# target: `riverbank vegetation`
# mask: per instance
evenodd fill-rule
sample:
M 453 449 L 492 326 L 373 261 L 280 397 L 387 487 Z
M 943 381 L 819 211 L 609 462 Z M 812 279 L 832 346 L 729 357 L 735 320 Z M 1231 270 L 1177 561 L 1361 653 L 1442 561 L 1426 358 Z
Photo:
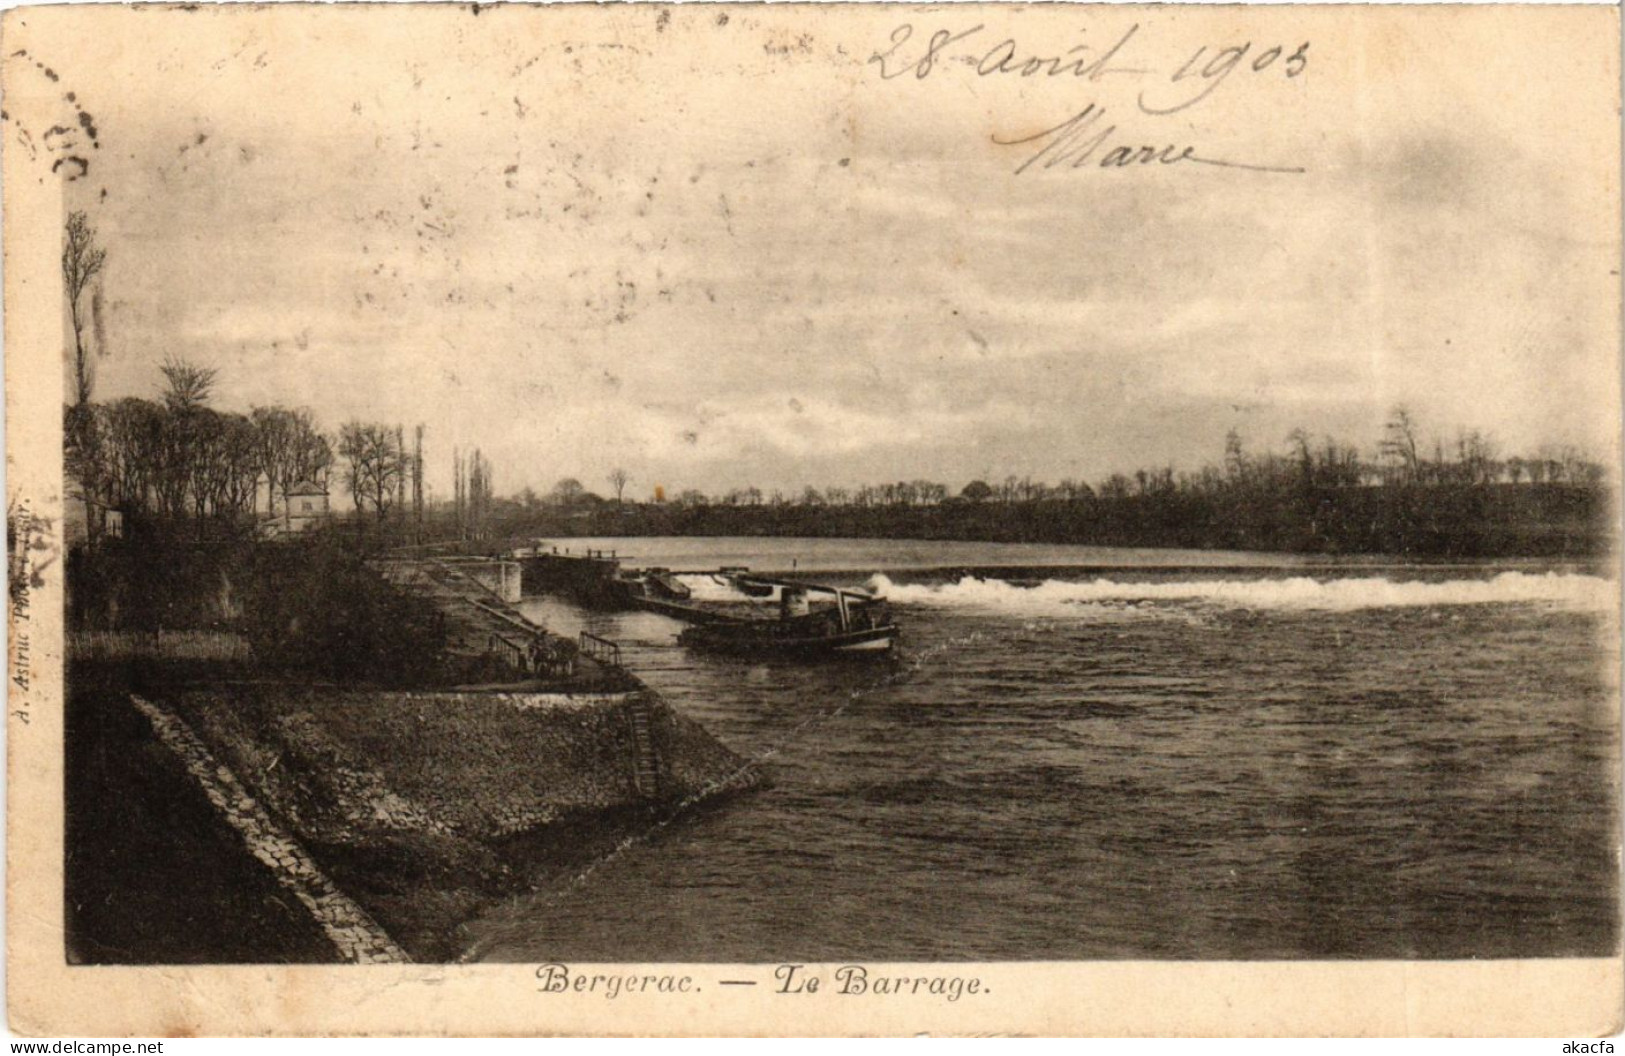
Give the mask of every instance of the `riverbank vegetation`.
M 1561 484 L 1486 488 L 1441 488 L 1418 491 L 1363 489 L 1300 493 L 1262 507 L 1242 497 L 1182 488 L 1117 497 L 1028 499 L 1004 503 L 949 502 L 920 508 L 810 505 L 601 507 L 585 511 L 515 511 L 501 522 L 502 533 L 514 537 L 623 536 L 754 536 L 929 539 L 1160 548 L 1221 549 L 1330 554 L 1385 554 L 1415 558 L 1482 557 L 1592 557 L 1606 552 L 1608 502 L 1599 489 Z
M 390 686 L 420 686 L 456 681 L 463 672 L 448 670 L 444 654 L 445 628 L 435 611 L 376 575 L 346 534 L 330 528 L 292 540 L 267 542 L 239 535 L 200 541 L 171 522 L 135 520 L 122 537 L 72 549 L 68 555 L 69 627 L 73 632 L 211 632 L 244 637 L 258 672 L 296 678 Z

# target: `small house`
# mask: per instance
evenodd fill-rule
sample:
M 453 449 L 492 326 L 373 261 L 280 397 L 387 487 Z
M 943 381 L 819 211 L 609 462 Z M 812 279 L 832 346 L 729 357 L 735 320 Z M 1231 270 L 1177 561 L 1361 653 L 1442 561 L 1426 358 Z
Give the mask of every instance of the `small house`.
M 295 533 L 305 531 L 319 523 L 327 517 L 329 512 L 327 488 L 323 485 L 306 479 L 289 486 L 284 493 L 284 506 L 285 528 L 288 533 Z

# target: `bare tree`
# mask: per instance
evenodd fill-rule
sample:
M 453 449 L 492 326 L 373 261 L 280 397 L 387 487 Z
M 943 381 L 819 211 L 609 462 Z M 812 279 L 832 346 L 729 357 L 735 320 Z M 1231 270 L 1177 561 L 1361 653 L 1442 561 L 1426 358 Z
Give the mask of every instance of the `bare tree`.
M 1358 450 L 1352 446 L 1341 445 L 1334 437 L 1326 436 L 1318 458 L 1317 477 L 1321 483 L 1339 487 L 1355 486 L 1360 483 L 1360 462 Z
M 1491 437 L 1475 429 L 1458 432 L 1457 443 L 1459 471 L 1463 482 L 1473 484 L 1493 483 L 1500 470 L 1498 460 L 1499 452 L 1497 446 Z
M 624 490 L 630 479 L 626 471 L 620 467 L 616 467 L 609 474 L 607 479 L 615 491 L 617 504 L 621 503 Z
M 421 423 L 416 426 L 411 466 L 414 534 L 414 543 L 421 544 L 423 540 L 424 518 L 423 441 L 426 427 Z
M 296 413 L 297 427 L 291 463 L 295 481 L 306 480 L 320 484 L 325 484 L 328 472 L 334 460 L 333 450 L 327 436 L 315 427 L 308 412 L 302 410 Z
M 483 539 L 486 534 L 486 524 L 491 507 L 494 490 L 492 463 L 484 458 L 480 450 L 476 448 L 467 463 L 467 474 L 465 486 L 465 497 L 467 517 L 466 539 Z
M 345 480 L 359 515 L 366 506 L 371 506 L 379 522 L 384 522 L 391 506 L 404 465 L 394 429 L 384 425 L 351 421 L 341 428 L 339 453 L 346 460 Z
M 256 431 L 250 418 L 237 414 L 225 415 L 221 452 L 224 465 L 214 502 L 216 509 L 236 517 L 252 514 L 260 471 L 258 459 Z
M 403 513 L 407 508 L 408 494 L 407 489 L 411 463 L 404 439 L 404 428 L 398 424 L 396 428 L 395 439 L 395 447 L 402 461 L 402 470 L 396 482 L 396 494 L 395 503 L 398 514 Z
M 106 502 L 112 483 L 109 446 L 106 441 L 107 424 L 105 409 L 85 401 L 65 408 L 64 419 L 64 449 L 65 467 L 76 487 L 78 496 L 86 505 L 86 522 L 87 534 L 93 543 L 99 538 L 102 520 L 92 508 L 93 504 Z
M 1123 473 L 1113 473 L 1102 485 L 1100 489 L 1100 495 L 1104 498 L 1111 500 L 1121 500 L 1131 495 L 1131 487 L 1129 479 Z M 1143 476 L 1143 470 L 1138 474 Z
M 80 405 L 89 402 L 93 385 L 93 368 L 90 360 L 91 350 L 86 347 L 84 333 L 86 321 L 83 304 L 83 293 L 104 267 L 106 251 L 96 246 L 96 234 L 83 210 L 70 213 L 66 225 L 61 264 L 69 305 L 71 324 L 74 336 L 75 404 Z
M 1227 433 L 1225 439 L 1224 454 L 1225 472 L 1230 479 L 1239 481 L 1245 474 L 1247 469 L 1247 457 L 1245 453 L 1242 438 L 1238 430 L 1232 428 Z
M 1408 409 L 1402 405 L 1394 407 L 1384 428 L 1384 435 L 1380 445 L 1380 450 L 1385 459 L 1395 466 L 1406 482 L 1416 483 L 1419 476 L 1419 464 L 1418 443 L 1415 423 Z
M 164 442 L 165 414 L 161 406 L 151 401 L 134 397 L 126 397 L 100 409 L 104 413 L 109 451 L 110 488 L 115 500 L 144 509 L 149 507 L 153 490 L 156 485 Z
M 1287 439 L 1298 467 L 1300 482 L 1304 487 L 1311 487 L 1315 482 L 1315 467 L 1310 436 L 1305 429 L 1295 428 L 1289 435 Z
M 466 486 L 466 476 L 464 459 L 460 448 L 453 447 L 454 485 L 453 508 L 454 520 L 459 538 L 465 538 Z
M 186 486 L 192 502 L 192 511 L 200 537 L 212 498 L 224 484 L 224 469 L 227 461 L 224 450 L 225 429 L 222 415 L 208 408 L 200 406 L 185 413 L 185 457 L 184 461 Z
M 170 410 L 176 412 L 186 412 L 206 405 L 217 376 L 217 369 L 198 366 L 180 357 L 168 357 L 160 370 L 168 383 L 163 399 Z
M 269 512 L 275 514 L 279 495 L 285 503 L 286 489 L 302 480 L 322 483 L 333 458 L 330 442 L 315 426 L 310 411 L 272 406 L 253 409 L 250 419 L 255 432 L 255 448 L 259 471 L 266 477 L 269 491 Z
M 167 384 L 162 394 L 163 405 L 158 418 L 158 438 L 152 470 L 153 482 L 159 513 L 177 519 L 187 515 L 187 495 L 193 496 L 193 511 L 201 519 L 204 509 L 199 503 L 198 492 L 202 482 L 200 463 L 212 457 L 213 424 L 207 404 L 216 376 L 214 368 L 199 367 L 181 358 L 170 357 L 160 369 Z

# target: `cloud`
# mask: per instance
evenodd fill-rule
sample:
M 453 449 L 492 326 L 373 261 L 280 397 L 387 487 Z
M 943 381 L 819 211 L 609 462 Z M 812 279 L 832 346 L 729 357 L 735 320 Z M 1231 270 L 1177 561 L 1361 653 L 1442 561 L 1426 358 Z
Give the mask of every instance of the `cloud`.
M 988 427 L 1020 429 L 1020 418 L 1015 407 L 998 402 L 957 409 L 904 402 L 883 411 L 864 410 L 828 398 L 758 397 L 744 399 L 724 397 L 702 403 L 692 415 L 667 416 L 661 424 L 641 431 L 651 440 L 649 455 L 675 459 L 725 460 L 763 449 L 797 459 L 866 454 L 878 449 L 926 446 L 969 438 Z
M 232 93 L 196 92 L 172 104 L 112 86 L 144 82 L 138 49 L 86 82 L 110 146 L 96 173 L 112 192 L 96 213 L 109 245 L 103 395 L 154 391 L 156 364 L 173 351 L 220 367 L 222 401 L 309 403 L 330 427 L 356 415 L 428 425 L 434 449 L 481 445 L 515 487 L 632 463 L 640 479 L 669 478 L 709 489 L 1012 473 L 1051 477 L 1210 459 L 1238 419 L 1272 442 L 1294 425 L 1350 431 L 1359 443 L 1389 403 L 1406 400 L 1443 432 L 1463 423 L 1502 432 L 1509 447 L 1542 440 L 1570 424 L 1584 438 L 1618 427 L 1595 379 L 1615 354 L 1598 292 L 1616 293 L 1617 225 L 1599 229 L 1583 178 L 1542 169 L 1557 140 L 1549 108 L 1504 99 L 1459 120 L 1423 69 L 1362 88 L 1353 118 L 1348 84 L 1276 86 L 1296 103 L 1233 144 L 1238 151 L 1294 143 L 1314 163 L 1300 179 L 1203 170 L 1051 172 L 1017 180 L 987 132 L 1064 110 L 1052 84 L 977 86 L 987 97 L 931 95 L 965 79 L 880 85 L 765 52 L 695 79 L 683 48 L 618 48 L 585 32 L 580 40 L 467 39 L 450 55 L 397 39 L 398 62 L 335 63 L 330 43 L 265 44 L 266 62 L 232 83 L 288 105 L 244 108 Z M 691 87 L 678 98 L 623 93 L 668 75 Z M 175 56 L 176 83 L 203 84 L 191 58 Z M 1193 137 L 1224 124 L 1202 110 Z

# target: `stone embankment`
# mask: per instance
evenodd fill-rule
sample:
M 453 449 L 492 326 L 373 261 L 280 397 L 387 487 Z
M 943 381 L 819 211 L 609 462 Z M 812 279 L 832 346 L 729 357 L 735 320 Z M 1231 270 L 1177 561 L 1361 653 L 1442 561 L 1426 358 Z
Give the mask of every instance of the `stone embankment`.
M 554 869 L 665 814 L 758 786 L 759 771 L 649 691 L 580 694 L 473 691 L 390 691 L 241 683 L 179 690 L 162 698 L 209 756 L 198 777 L 232 775 L 211 797 L 232 805 L 245 796 L 255 805 L 249 833 L 273 831 L 261 819 L 274 819 L 287 841 L 254 852 L 282 878 L 303 876 L 288 866 L 314 858 L 416 960 L 454 958 L 461 948 L 456 926 L 493 900 L 528 885 L 535 871 Z M 323 888 L 301 903 L 326 907 Z M 289 858 L 289 846 L 308 850 L 304 859 Z M 347 920 L 333 923 L 345 941 Z
M 311 913 L 344 961 L 355 963 L 404 963 L 410 958 L 361 907 L 336 887 L 290 834 L 277 824 L 227 767 L 219 764 L 207 748 L 179 718 L 163 706 L 133 695 L 132 703 L 147 717 L 159 739 L 182 763 L 220 815 L 241 836 L 250 853 L 269 869 L 279 883 Z
M 567 816 L 654 806 L 750 787 L 760 780 L 754 769 L 650 691 L 580 694 L 468 691 L 373 691 L 266 685 L 186 690 L 175 703 L 233 770 L 300 833 L 315 845 L 387 844 L 398 838 L 489 842 L 541 828 Z
M 134 702 L 251 852 L 311 914 L 345 960 L 365 962 L 452 957 L 456 952 L 456 926 L 490 900 L 527 885 L 539 866 L 533 849 L 544 844 L 555 866 L 659 815 L 761 784 L 758 771 L 622 669 L 612 643 L 605 658 L 564 650 L 564 671 L 538 666 L 502 671 L 508 681 L 440 689 L 390 690 L 264 681 L 175 681 Z M 550 647 L 555 641 L 462 571 L 402 560 L 385 573 L 442 612 L 453 644 L 477 661 L 492 639 L 509 632 Z

